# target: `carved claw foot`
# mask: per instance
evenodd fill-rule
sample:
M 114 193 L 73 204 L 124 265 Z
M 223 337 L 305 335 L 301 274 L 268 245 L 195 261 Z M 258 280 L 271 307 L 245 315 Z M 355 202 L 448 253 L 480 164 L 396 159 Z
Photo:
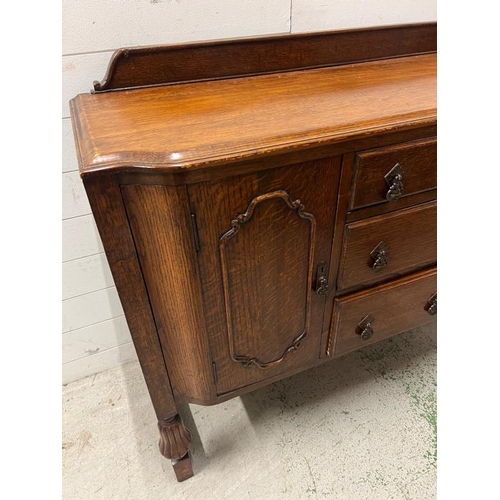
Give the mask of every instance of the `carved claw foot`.
M 172 460 L 172 464 L 178 481 L 181 482 L 193 476 L 192 464 L 191 457 L 189 453 L 189 448 L 191 444 L 191 434 L 183 423 L 181 418 L 178 414 L 171 418 L 157 422 L 160 434 L 159 447 L 161 454 L 166 458 Z

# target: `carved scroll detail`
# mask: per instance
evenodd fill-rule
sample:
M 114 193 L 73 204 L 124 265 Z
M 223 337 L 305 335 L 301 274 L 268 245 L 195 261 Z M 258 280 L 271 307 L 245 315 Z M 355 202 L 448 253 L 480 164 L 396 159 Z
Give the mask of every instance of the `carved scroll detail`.
M 187 454 L 191 443 L 191 434 L 182 422 L 181 418 L 178 414 L 171 418 L 157 422 L 160 434 L 159 448 L 162 455 L 166 458 L 174 460 L 179 460 Z
M 255 197 L 251 200 L 245 212 L 237 215 L 235 219 L 231 220 L 231 228 L 220 237 L 219 242 L 227 323 L 227 331 L 229 343 L 230 356 L 233 361 L 240 363 L 247 367 L 255 366 L 261 369 L 271 368 L 282 362 L 292 352 L 298 349 L 300 343 L 306 336 L 309 330 L 311 309 L 311 296 L 313 272 L 314 246 L 315 242 L 316 220 L 313 214 L 304 211 L 304 206 L 299 199 L 293 200 L 285 190 L 278 190 Z M 251 219 L 258 204 L 264 201 L 281 197 L 290 209 L 295 210 L 298 216 L 310 222 L 310 244 L 308 264 L 308 284 L 306 310 L 305 330 L 292 341 L 291 345 L 286 348 L 280 357 L 268 362 L 252 357 L 240 355 L 235 352 L 234 335 L 232 321 L 232 313 L 230 303 L 230 296 L 228 270 L 226 254 L 226 245 L 240 230 L 242 225 Z

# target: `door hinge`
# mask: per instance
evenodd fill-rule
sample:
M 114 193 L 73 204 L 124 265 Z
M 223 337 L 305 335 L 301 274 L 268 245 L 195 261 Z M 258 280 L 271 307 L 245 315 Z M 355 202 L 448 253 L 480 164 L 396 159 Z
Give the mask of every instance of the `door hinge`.
M 200 248 L 199 236 L 197 223 L 196 218 L 196 214 L 192 212 L 190 214 L 192 230 L 193 232 L 194 243 L 196 252 L 199 252 Z
M 218 381 L 217 373 L 216 364 L 215 362 L 212 362 L 212 367 L 213 377 L 215 385 L 217 385 Z

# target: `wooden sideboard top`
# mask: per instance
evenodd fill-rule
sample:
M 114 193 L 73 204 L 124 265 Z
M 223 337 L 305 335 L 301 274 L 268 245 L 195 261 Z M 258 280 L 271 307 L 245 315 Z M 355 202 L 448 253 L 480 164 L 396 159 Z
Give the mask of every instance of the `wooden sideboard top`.
M 159 173 L 211 168 L 237 160 L 249 160 L 255 157 L 291 152 L 383 133 L 408 130 L 436 124 L 436 54 L 426 54 L 324 68 L 270 74 L 92 94 L 81 94 L 70 102 L 82 178 L 93 173 L 109 171 L 124 172 L 153 170 Z

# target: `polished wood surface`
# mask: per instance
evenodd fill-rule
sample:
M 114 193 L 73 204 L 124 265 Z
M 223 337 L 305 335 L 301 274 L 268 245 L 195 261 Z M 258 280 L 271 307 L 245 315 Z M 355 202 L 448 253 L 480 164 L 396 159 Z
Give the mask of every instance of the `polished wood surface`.
M 338 290 L 346 289 L 361 285 L 365 285 L 378 282 L 436 263 L 437 255 L 437 212 L 436 201 L 384 215 L 378 216 L 347 224 L 344 233 L 343 247 L 338 280 Z M 382 242 L 387 245 L 387 263 L 386 267 L 375 272 L 373 268 L 374 260 L 370 253 Z
M 189 396 L 198 399 L 209 399 L 214 396 L 209 348 L 202 311 L 202 300 L 198 280 L 195 248 L 188 205 L 186 187 L 149 186 L 131 185 L 122 187 L 122 192 L 148 292 L 169 373 L 173 391 L 177 402 Z
M 189 186 L 189 196 L 192 210 L 196 213 L 200 245 L 198 256 L 206 322 L 211 340 L 218 395 L 291 370 L 318 357 L 322 330 L 324 299 L 313 292 L 316 265 L 321 261 L 329 263 L 336 195 L 338 187 L 340 161 L 339 157 L 320 161 L 294 165 L 257 174 L 235 177 Z M 256 203 L 252 217 L 242 224 L 235 235 L 221 247 L 230 228 L 239 224 L 230 222 L 246 211 L 251 201 L 278 191 L 289 194 L 289 199 L 282 193 Z M 236 354 L 243 358 L 258 360 L 262 363 L 275 361 L 305 333 L 299 345 L 282 360 L 263 369 L 255 362 L 248 366 L 234 359 Z M 302 214 L 288 203 L 300 199 Z
M 159 421 L 158 426 L 160 433 L 160 439 L 159 444 L 160 452 L 167 458 L 178 461 L 179 460 L 186 456 L 191 444 L 192 438 L 190 433 L 183 423 L 180 416 L 178 414 L 172 418 Z
M 384 177 L 396 164 L 400 165 L 404 172 L 403 182 L 404 188 L 403 197 L 413 194 L 437 188 L 437 145 L 436 138 L 422 140 L 404 144 L 400 144 L 361 152 L 357 154 L 350 210 L 380 203 L 390 204 L 394 202 L 386 200 L 386 195 L 389 187 Z
M 437 198 L 437 190 L 436 189 L 414 194 L 415 195 L 404 196 L 397 201 L 373 205 L 348 212 L 345 219 L 347 223 L 368 218 L 374 216 L 392 212 L 424 203 L 436 200 Z
M 170 419 L 163 420 L 158 422 L 158 427 L 160 436 L 159 445 L 160 453 L 166 458 L 171 460 L 176 477 L 179 482 L 183 481 L 193 476 L 192 460 L 189 451 L 192 439 L 190 432 L 185 426 L 179 414 Z
M 434 268 L 364 291 L 340 298 L 335 301 L 334 317 L 328 347 L 335 357 L 424 324 L 435 320 L 436 316 L 430 315 L 427 311 L 429 298 L 437 291 L 437 274 Z M 372 337 L 366 340 L 361 339 L 358 325 L 368 314 L 374 318 L 372 325 L 374 333 Z
M 339 186 L 334 224 L 334 237 L 332 242 L 328 282 L 330 286 L 330 292 L 326 299 L 325 308 L 323 316 L 323 330 L 320 354 L 320 357 L 326 356 L 328 338 L 331 325 L 332 315 L 334 300 L 337 290 L 337 280 L 342 248 L 342 236 L 344 229 L 350 195 L 350 188 L 352 184 L 352 173 L 354 153 L 352 152 L 342 156 L 342 166 L 340 175 Z
M 185 169 L 206 168 L 232 161 L 320 146 L 373 135 L 379 132 L 395 132 L 436 124 L 436 56 L 432 54 L 306 71 L 189 84 L 92 95 L 81 94 L 70 102 L 79 152 L 80 172 L 84 176 L 97 171 L 124 171 L 152 169 L 156 171 L 181 172 Z
M 194 475 L 193 470 L 192 459 L 189 451 L 186 455 L 179 460 L 173 460 L 172 464 L 176 477 L 179 482 L 185 481 Z
M 245 211 L 231 220 L 231 228 L 219 238 L 219 247 L 226 311 L 229 348 L 231 358 L 247 367 L 255 366 L 261 369 L 271 368 L 283 362 L 286 357 L 298 349 L 310 330 L 311 318 L 311 299 L 313 283 L 316 236 L 316 217 L 306 209 L 299 199 L 292 199 L 287 191 L 281 189 L 261 194 L 252 199 Z M 287 312 L 303 311 L 302 315 L 292 316 Z M 296 290 L 288 295 L 286 290 Z M 295 331 L 295 337 L 289 334 Z
M 118 184 L 115 175 L 98 178 L 91 178 L 84 181 L 87 194 L 119 295 L 146 382 L 158 420 L 170 418 L 176 415 L 177 411 L 159 340 L 157 331 L 138 257 Z
M 435 46 L 435 25 L 372 29 L 338 34 L 301 35 L 120 52 L 99 94 L 78 96 L 70 104 L 81 173 L 158 418 L 161 454 L 171 460 L 179 482 L 193 475 L 190 450 L 191 436 L 181 419 L 178 406 L 185 403 L 216 404 L 294 374 L 355 349 L 434 320 L 436 281 L 436 54 L 422 54 Z M 386 201 L 387 184 L 383 177 L 398 162 L 404 170 L 404 195 L 397 201 Z M 400 45 L 388 43 L 390 33 L 409 33 L 415 29 L 420 42 L 403 37 Z M 151 85 L 140 89 L 112 91 L 123 85 Z M 358 63 L 314 69 L 309 66 L 333 65 L 356 59 Z M 165 79 L 165 63 L 171 57 L 173 72 Z M 377 51 L 387 59 L 362 63 L 363 58 L 377 58 Z M 385 242 L 384 258 L 372 251 Z M 139 71 L 143 64 L 152 64 L 142 77 Z M 286 52 L 296 42 L 301 50 Z
M 116 174 L 121 184 L 146 184 L 167 185 L 192 184 L 224 178 L 230 176 L 247 174 L 293 164 L 348 154 L 355 150 L 364 150 L 385 145 L 392 145 L 423 138 L 434 136 L 437 132 L 437 123 L 433 123 L 422 127 L 395 131 L 366 130 L 364 136 L 353 139 L 346 138 L 343 142 L 335 143 L 327 142 L 310 146 L 303 149 L 299 148 L 271 155 L 262 154 L 251 158 L 243 157 L 236 157 L 232 161 L 217 165 L 213 165 L 209 168 L 187 169 L 172 171 L 160 171 L 156 168 L 129 171 L 120 171 Z M 403 196 L 401 200 L 391 203 L 391 207 L 396 206 L 407 198 Z M 383 207 L 387 204 L 378 204 L 374 207 Z
M 437 23 L 421 23 L 421 24 L 363 28 L 331 32 L 278 35 L 183 44 L 119 49 L 114 53 L 103 81 L 94 83 L 94 92 L 99 92 L 145 86 L 163 85 L 268 73 L 353 63 L 371 60 L 405 56 L 437 51 Z

